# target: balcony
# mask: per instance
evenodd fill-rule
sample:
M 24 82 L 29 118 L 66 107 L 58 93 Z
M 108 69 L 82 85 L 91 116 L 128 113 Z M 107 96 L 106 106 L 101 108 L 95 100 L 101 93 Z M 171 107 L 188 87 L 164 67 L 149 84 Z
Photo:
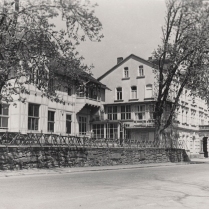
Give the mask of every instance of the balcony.
M 199 125 L 199 130 L 202 131 L 209 131 L 209 125 Z
M 77 102 L 82 103 L 88 103 L 93 105 L 97 105 L 100 104 L 101 100 L 97 97 L 95 98 L 84 96 L 76 96 L 76 98 Z
M 99 108 L 101 104 L 101 100 L 98 97 L 94 98 L 83 96 L 80 95 L 76 97 L 76 111 L 77 113 L 81 111 L 84 107 L 97 108 Z

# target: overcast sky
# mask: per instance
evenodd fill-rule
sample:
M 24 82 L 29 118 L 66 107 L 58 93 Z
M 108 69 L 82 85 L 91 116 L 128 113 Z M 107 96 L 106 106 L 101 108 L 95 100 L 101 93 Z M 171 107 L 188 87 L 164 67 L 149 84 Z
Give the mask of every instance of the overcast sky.
M 104 37 L 100 43 L 96 42 L 89 42 L 83 43 L 79 48 L 80 54 L 84 56 L 86 64 L 92 64 L 96 67 L 92 71 L 95 78 L 97 78 L 116 64 L 117 57 L 126 57 L 132 54 L 134 54 L 145 59 L 148 59 L 153 51 L 160 44 L 162 35 L 161 28 L 163 26 L 166 6 L 164 0 L 90 0 L 94 3 L 97 2 L 99 6 L 95 8 L 96 16 L 99 18 L 103 25 L 103 31 Z

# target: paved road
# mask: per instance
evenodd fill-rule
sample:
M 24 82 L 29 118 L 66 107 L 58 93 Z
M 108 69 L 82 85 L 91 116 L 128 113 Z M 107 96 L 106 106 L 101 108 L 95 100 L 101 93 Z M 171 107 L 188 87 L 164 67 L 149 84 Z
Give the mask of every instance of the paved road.
M 204 209 L 209 208 L 209 164 L 189 164 L 187 165 L 180 165 L 160 167 L 119 170 L 106 171 L 86 172 L 51 175 L 43 175 L 2 177 L 0 179 L 0 209 L 76 209 L 80 208 L 89 209 L 133 209 L 138 208 L 151 209 L 172 208 L 176 209 L 187 208 Z

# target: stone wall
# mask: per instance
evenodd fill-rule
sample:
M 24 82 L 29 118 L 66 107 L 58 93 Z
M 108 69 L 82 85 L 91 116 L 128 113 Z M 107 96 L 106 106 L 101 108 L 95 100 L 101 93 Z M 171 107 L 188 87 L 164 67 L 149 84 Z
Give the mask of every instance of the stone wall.
M 117 165 L 148 163 L 177 162 L 181 162 L 190 161 L 185 151 L 181 149 L 171 149 L 149 148 L 139 149 L 141 148 L 104 148 L 62 147 L 16 147 L 0 147 L 0 170 L 17 169 L 40 168 L 63 167 L 71 167 L 94 166 Z

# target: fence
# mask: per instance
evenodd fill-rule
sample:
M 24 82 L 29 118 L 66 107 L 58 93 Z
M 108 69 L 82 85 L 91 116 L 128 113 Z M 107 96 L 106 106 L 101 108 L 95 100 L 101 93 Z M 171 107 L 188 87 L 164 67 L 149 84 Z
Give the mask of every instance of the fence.
M 32 133 L 23 134 L 15 132 L 5 132 L 0 134 L 0 146 L 29 146 L 50 147 L 54 146 L 61 147 L 86 147 L 105 148 L 112 147 L 135 148 L 168 148 L 187 149 L 184 141 L 166 139 L 159 142 L 146 140 L 142 141 L 141 140 L 123 139 L 99 139 L 84 137 L 73 136 L 67 135 L 66 136 L 54 134 Z

